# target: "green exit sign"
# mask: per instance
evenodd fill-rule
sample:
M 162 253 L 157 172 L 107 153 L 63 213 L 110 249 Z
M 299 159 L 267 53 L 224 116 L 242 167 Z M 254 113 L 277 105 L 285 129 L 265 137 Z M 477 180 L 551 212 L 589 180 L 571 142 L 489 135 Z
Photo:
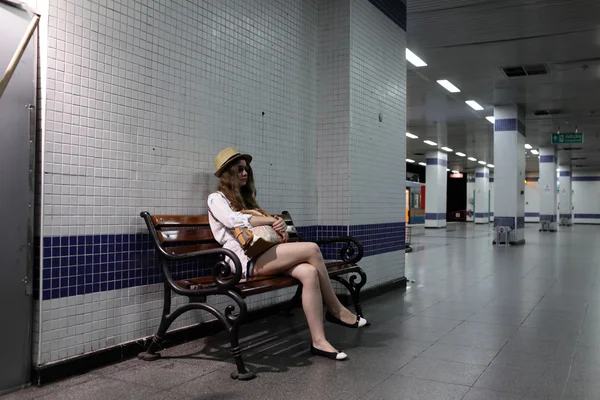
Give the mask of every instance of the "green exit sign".
M 557 134 L 552 134 L 552 144 L 566 144 L 579 143 L 583 143 L 583 133 L 555 133 Z

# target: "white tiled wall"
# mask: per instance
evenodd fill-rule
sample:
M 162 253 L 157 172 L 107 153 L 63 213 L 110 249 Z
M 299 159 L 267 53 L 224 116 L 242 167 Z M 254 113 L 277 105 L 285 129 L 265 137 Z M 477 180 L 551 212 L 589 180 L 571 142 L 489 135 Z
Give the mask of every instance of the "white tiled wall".
M 355 225 L 405 221 L 405 188 L 406 166 L 405 162 L 406 102 L 406 33 L 367 0 L 351 0 L 351 14 L 350 93 L 351 98 L 350 113 L 350 194 L 350 224 Z M 378 121 L 381 113 L 382 121 Z
M 404 153 L 406 68 L 404 59 L 405 33 L 366 0 L 346 0 L 347 18 L 352 18 L 353 30 L 343 27 L 329 31 L 331 18 L 339 19 L 338 11 L 326 11 L 334 2 L 311 0 L 151 1 L 143 2 L 104 0 L 49 0 L 48 44 L 45 74 L 43 221 L 43 237 L 145 232 L 139 212 L 205 213 L 205 199 L 218 183 L 212 173 L 213 156 L 221 149 L 232 145 L 253 155 L 259 201 L 265 210 L 289 210 L 298 225 L 395 222 L 404 220 Z M 38 302 L 40 318 L 39 365 L 153 335 L 158 325 L 162 303 L 162 285 L 151 285 Z M 405 275 L 403 251 L 367 258 L 364 263 L 371 285 Z M 271 304 L 291 295 L 290 290 L 251 297 L 250 309 Z M 326 33 L 330 35 L 324 43 L 339 49 L 332 65 L 320 65 L 324 58 L 317 37 Z M 203 317 L 189 312 L 172 326 L 176 328 L 199 322 Z M 329 80 L 347 82 L 348 91 L 340 92 Z M 178 298 L 174 306 L 186 301 Z
M 600 224 L 600 220 L 597 215 L 600 215 L 600 192 L 600 181 L 582 181 L 572 180 L 572 191 L 573 189 L 572 201 L 575 215 L 580 214 L 595 214 L 596 218 L 574 218 L 573 222 L 577 224 Z M 588 177 L 600 177 L 600 172 L 590 172 L 580 173 L 576 172 L 572 175 L 575 177 L 579 177 L 583 176 Z
M 406 61 L 405 57 L 406 33 L 372 4 L 364 0 L 351 0 L 350 100 L 350 225 L 405 222 L 405 188 L 406 166 L 405 162 L 406 146 Z M 404 277 L 405 269 L 404 250 L 370 257 L 361 263 L 369 278 L 367 286 L 376 285 L 392 279 Z
M 253 155 L 260 206 L 273 211 L 289 210 L 298 225 L 316 225 L 316 121 L 315 114 L 317 1 L 241 1 L 211 2 L 161 1 L 139 2 L 104 0 L 77 2 L 73 0 L 51 0 L 49 11 L 45 140 L 43 236 L 132 233 L 145 231 L 138 212 L 205 213 L 205 199 L 218 183 L 212 172 L 213 157 L 220 149 L 232 145 Z M 158 324 L 162 301 L 162 285 L 152 285 L 41 302 L 41 364 L 153 334 Z M 251 308 L 280 300 L 274 295 L 253 297 Z M 176 327 L 199 321 L 193 312 L 175 323 Z
M 349 151 L 350 109 L 350 0 L 318 1 L 318 31 L 319 41 L 318 46 L 317 109 L 317 139 L 318 221 L 322 225 L 348 225 L 349 204 L 348 200 L 350 157 Z

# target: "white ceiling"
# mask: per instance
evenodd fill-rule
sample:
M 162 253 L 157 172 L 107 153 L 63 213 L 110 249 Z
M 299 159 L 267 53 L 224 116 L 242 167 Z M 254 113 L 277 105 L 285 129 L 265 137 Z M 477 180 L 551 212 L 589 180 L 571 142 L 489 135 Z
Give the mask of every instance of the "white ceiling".
M 550 134 L 559 130 L 563 132 L 584 132 L 584 142 L 577 151 L 559 151 L 559 161 L 568 163 L 572 158 L 585 158 L 571 161 L 575 170 L 600 170 L 600 0 L 408 0 L 408 47 L 429 64 L 425 68 L 416 68 L 409 64 L 408 79 L 408 131 L 419 136 L 417 140 L 407 139 L 407 157 L 424 162 L 425 156 L 417 154 L 434 148 L 423 143 L 424 138 L 493 164 L 493 125 L 484 118 L 493 115 L 493 105 L 518 103 L 527 107 L 527 142 L 535 148 L 550 144 Z M 548 75 L 513 78 L 507 78 L 499 68 L 531 64 L 546 64 L 551 71 Z M 467 171 L 474 169 L 478 164 L 450 154 L 449 168 Z M 461 89 L 461 93 L 451 94 L 435 82 L 439 79 L 447 79 Z M 538 109 L 561 109 L 563 113 L 553 116 L 536 116 L 531 112 Z M 527 171 L 538 171 L 538 156 L 530 156 L 527 160 Z M 473 99 L 484 107 L 485 111 L 475 111 L 463 102 Z

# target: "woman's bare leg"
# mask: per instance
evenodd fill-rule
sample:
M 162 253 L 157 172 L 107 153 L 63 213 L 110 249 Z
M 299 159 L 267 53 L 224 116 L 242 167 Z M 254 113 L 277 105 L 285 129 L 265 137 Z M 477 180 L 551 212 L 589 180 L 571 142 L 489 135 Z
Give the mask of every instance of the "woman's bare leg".
M 337 351 L 325 338 L 323 323 L 323 301 L 321 295 L 320 281 L 315 267 L 306 263 L 301 263 L 287 270 L 285 273 L 299 280 L 303 284 L 302 302 L 303 308 L 311 334 L 313 347 L 328 352 L 333 352 Z
M 301 242 L 299 243 L 289 243 L 277 245 L 270 249 L 259 257 L 255 264 L 254 271 L 256 275 L 274 275 L 284 273 L 294 266 L 304 263 L 312 265 L 317 271 L 323 300 L 328 310 L 336 317 L 349 324 L 355 323 L 357 317 L 341 304 L 334 291 L 329 277 L 326 268 L 322 254 L 318 246 L 313 243 Z

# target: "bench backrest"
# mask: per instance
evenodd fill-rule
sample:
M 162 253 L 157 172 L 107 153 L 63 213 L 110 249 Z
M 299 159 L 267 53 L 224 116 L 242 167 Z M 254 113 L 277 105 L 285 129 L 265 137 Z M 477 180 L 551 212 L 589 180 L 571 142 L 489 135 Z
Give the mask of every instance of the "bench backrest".
M 210 228 L 208 215 L 152 215 L 147 212 L 142 212 L 140 215 L 146 222 L 147 227 L 157 246 L 161 246 L 166 252 L 173 254 L 183 254 L 195 251 L 211 249 L 221 247 L 214 237 Z M 294 243 L 301 240 L 294 226 L 293 221 L 289 213 L 285 211 L 280 215 L 286 222 L 288 226 L 289 241 Z

